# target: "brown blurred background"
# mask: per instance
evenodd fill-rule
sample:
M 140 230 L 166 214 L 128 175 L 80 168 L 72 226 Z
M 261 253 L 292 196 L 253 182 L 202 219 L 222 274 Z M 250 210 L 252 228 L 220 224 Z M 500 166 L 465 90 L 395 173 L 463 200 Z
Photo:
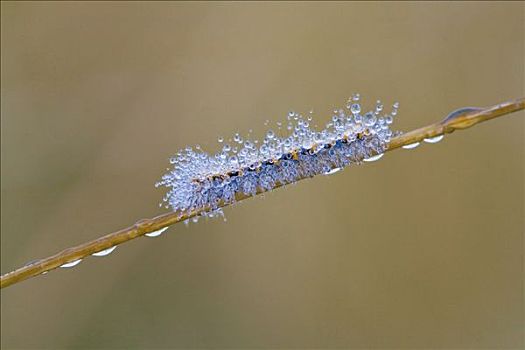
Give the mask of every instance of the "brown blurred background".
M 439 120 L 458 107 L 488 105 L 524 95 L 524 3 L 121 3 L 30 3 L 2 2 L 1 11 L 1 138 L 1 273 L 16 267 L 162 212 L 157 206 L 164 192 L 153 187 L 168 165 L 167 158 L 184 146 L 199 144 L 215 152 L 217 136 L 266 130 L 264 120 L 281 121 L 290 109 L 306 112 L 313 108 L 318 122 L 322 125 L 352 92 L 359 91 L 370 108 L 379 97 L 388 105 L 399 100 L 401 107 L 395 128 L 406 131 Z M 524 346 L 523 259 L 524 207 L 524 112 L 449 136 L 439 144 L 390 153 L 379 162 L 355 167 L 329 177 L 320 177 L 226 209 L 227 221 L 211 220 L 188 226 L 176 225 L 158 239 L 139 239 L 121 246 L 107 258 L 89 258 L 72 270 L 58 270 L 1 291 L 1 344 L 3 348 L 220 348 L 273 347 L 302 348 L 520 348 Z

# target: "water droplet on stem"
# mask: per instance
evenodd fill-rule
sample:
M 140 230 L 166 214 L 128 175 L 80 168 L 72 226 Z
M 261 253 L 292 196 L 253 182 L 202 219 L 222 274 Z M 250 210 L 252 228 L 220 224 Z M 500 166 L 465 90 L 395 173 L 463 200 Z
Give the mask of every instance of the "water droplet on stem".
M 424 141 L 428 143 L 437 143 L 443 139 L 444 135 L 440 135 L 430 138 L 425 138 Z
M 340 168 L 334 168 L 328 171 L 323 173 L 325 175 L 330 175 L 336 173 L 342 169 Z
M 378 154 L 368 158 L 364 159 L 365 162 L 371 162 L 376 161 L 383 157 L 384 153 L 380 153 L 382 154 Z
M 70 268 L 75 266 L 81 262 L 83 260 L 81 259 L 77 259 L 79 260 L 75 260 L 64 264 L 59 267 L 63 268 Z
M 112 246 L 112 247 L 106 249 L 92 254 L 92 256 L 103 257 L 101 256 L 106 256 L 112 253 L 116 248 L 116 246 Z
M 146 235 L 144 236 L 151 237 L 157 237 L 161 235 L 162 233 L 168 229 L 168 227 L 166 227 L 159 229 L 159 230 L 144 234 Z
M 415 143 L 404 145 L 401 147 L 404 149 L 413 149 L 419 146 L 420 144 L 420 142 L 415 142 Z

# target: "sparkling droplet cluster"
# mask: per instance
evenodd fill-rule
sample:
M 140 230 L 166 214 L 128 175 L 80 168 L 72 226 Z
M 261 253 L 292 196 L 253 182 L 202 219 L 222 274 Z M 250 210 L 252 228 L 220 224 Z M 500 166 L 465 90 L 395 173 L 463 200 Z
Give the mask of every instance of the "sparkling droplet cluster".
M 288 113 L 286 123 L 277 123 L 279 129 L 277 133 L 270 129 L 262 142 L 243 137 L 237 132 L 229 142 L 222 138 L 218 140 L 222 148 L 216 155 L 209 155 L 198 146 L 179 151 L 170 161 L 173 166 L 155 186 L 165 186 L 169 190 L 164 198 L 165 206 L 182 214 L 197 210 L 203 210 L 200 215 L 209 217 L 224 216 L 220 207 L 225 204 L 231 204 L 240 196 L 252 196 L 259 192 L 269 191 L 278 186 L 293 183 L 301 179 L 321 174 L 332 174 L 351 164 L 358 164 L 364 161 L 373 161 L 380 158 L 394 134 L 390 127 L 398 110 L 398 103 L 395 103 L 389 113 L 385 113 L 381 102 L 377 101 L 374 111 L 362 112 L 359 94 L 354 94 L 348 101 L 345 109 L 335 110 L 331 120 L 322 131 L 312 126 L 311 111 L 307 118 L 293 111 Z

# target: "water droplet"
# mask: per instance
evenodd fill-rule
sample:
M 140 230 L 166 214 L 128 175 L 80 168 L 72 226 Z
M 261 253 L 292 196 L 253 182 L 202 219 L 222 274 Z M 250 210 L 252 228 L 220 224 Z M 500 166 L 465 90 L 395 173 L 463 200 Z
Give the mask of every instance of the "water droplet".
M 415 142 L 415 143 L 404 145 L 401 147 L 404 149 L 413 149 L 419 146 L 420 144 L 420 142 Z
M 373 112 L 377 115 L 381 114 L 380 113 L 383 109 L 383 105 L 379 99 L 376 103 L 376 105 L 375 112 Z
M 438 135 L 438 136 L 430 138 L 425 138 L 424 141 L 428 143 L 437 143 L 443 139 L 444 135 Z
M 340 168 L 334 168 L 326 172 L 324 172 L 324 175 L 330 175 L 336 173 L 342 169 Z
M 380 153 L 382 154 L 378 154 L 368 158 L 364 159 L 365 162 L 371 162 L 376 161 L 383 157 L 384 153 Z
M 243 141 L 242 137 L 238 134 L 240 133 L 236 133 L 234 136 L 234 139 L 233 140 L 237 143 L 241 144 Z
M 146 235 L 144 236 L 151 237 L 157 237 L 161 235 L 162 233 L 168 229 L 168 227 L 164 227 L 156 231 L 144 234 Z
M 375 113 L 369 112 L 365 114 L 363 118 L 364 124 L 369 127 L 374 126 L 377 120 L 374 114 Z
M 92 256 L 103 257 L 101 256 L 106 256 L 112 253 L 116 248 L 116 246 L 113 246 L 109 248 L 92 254 Z
M 81 262 L 83 260 L 81 259 L 77 259 L 79 260 L 75 260 L 64 264 L 59 267 L 63 268 L 70 268 L 75 266 Z

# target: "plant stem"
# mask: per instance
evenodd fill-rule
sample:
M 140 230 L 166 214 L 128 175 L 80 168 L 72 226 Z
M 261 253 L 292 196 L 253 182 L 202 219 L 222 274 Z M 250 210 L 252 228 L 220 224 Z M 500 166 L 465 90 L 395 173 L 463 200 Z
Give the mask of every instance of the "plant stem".
M 106 235 L 99 238 L 64 250 L 49 257 L 35 261 L 6 274 L 0 276 L 0 288 L 6 287 L 57 268 L 66 263 L 82 259 L 90 255 L 123 243 L 133 239 L 183 221 L 201 213 L 205 208 L 188 213 L 171 212 L 149 219 L 143 219 L 129 227 Z M 525 109 L 525 98 L 505 102 L 485 108 L 466 108 L 453 112 L 443 121 L 405 133 L 392 139 L 386 151 L 394 150 L 403 146 L 420 142 L 427 138 L 431 138 L 471 127 L 479 123 Z M 235 200 L 240 201 L 251 196 L 237 195 Z M 265 192 L 259 188 L 257 194 Z

